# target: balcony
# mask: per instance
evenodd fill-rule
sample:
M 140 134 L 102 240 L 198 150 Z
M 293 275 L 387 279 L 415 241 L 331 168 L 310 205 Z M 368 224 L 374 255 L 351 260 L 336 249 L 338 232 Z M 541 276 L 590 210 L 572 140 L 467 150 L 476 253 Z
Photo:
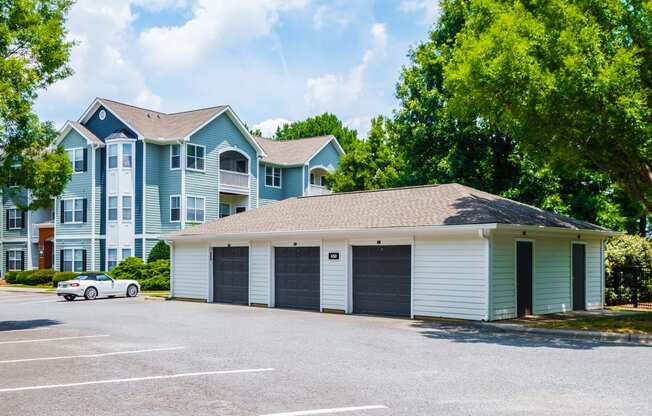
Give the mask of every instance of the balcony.
M 310 196 L 325 195 L 331 194 L 333 192 L 331 190 L 324 186 L 315 185 L 311 184 L 308 189 L 308 195 Z
M 221 169 L 219 181 L 220 183 L 220 192 L 248 195 L 250 188 L 250 176 L 248 173 L 244 173 L 228 170 Z

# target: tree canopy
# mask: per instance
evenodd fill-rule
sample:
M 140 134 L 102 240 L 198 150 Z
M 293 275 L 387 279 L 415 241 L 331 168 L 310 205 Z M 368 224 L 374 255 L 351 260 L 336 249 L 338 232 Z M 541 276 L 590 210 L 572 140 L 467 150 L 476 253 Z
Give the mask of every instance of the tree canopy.
M 518 140 L 524 151 L 538 162 L 552 165 L 557 172 L 575 172 L 579 169 L 593 169 L 605 175 L 652 211 L 652 0 L 554 0 L 538 2 L 519 0 L 450 0 L 444 2 L 444 10 L 464 15 L 464 23 L 453 41 L 442 54 L 449 55 L 443 72 L 444 86 L 450 94 L 449 109 L 458 119 L 493 126 Z
M 308 118 L 304 120 L 286 124 L 277 128 L 275 136 L 276 140 L 288 140 L 332 134 L 336 137 L 344 150 L 348 152 L 358 139 L 356 130 L 347 128 L 338 117 L 330 113 L 323 113 L 323 114 Z
M 67 156 L 62 149 L 51 149 L 57 133 L 51 123 L 40 121 L 32 108 L 39 91 L 72 73 L 68 65 L 71 43 L 66 40 L 65 17 L 71 5 L 70 0 L 22 0 L 0 2 L 0 187 L 10 194 L 19 189 L 28 189 L 32 199 L 29 205 L 33 208 L 50 204 L 52 197 L 62 193 L 71 171 Z

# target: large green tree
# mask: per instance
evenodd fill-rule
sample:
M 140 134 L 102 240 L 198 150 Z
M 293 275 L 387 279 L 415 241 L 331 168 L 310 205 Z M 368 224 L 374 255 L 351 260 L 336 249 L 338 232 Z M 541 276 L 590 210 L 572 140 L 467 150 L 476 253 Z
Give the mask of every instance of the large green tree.
M 517 138 L 523 150 L 541 164 L 550 164 L 556 171 L 573 173 L 583 169 L 596 169 L 645 206 L 648 212 L 652 211 L 652 0 L 558 0 L 538 1 L 516 0 L 449 0 L 444 3 L 444 10 L 464 11 L 464 23 L 445 53 L 449 55 L 442 75 L 446 90 L 450 95 L 448 109 L 461 120 L 494 126 L 510 136 Z
M 290 140 L 308 137 L 327 135 L 334 135 L 338 140 L 345 151 L 349 151 L 358 139 L 356 130 L 347 128 L 338 117 L 331 113 L 323 113 L 323 114 L 308 118 L 304 120 L 286 124 L 277 128 L 275 135 L 276 140 Z
M 49 204 L 51 197 L 61 193 L 69 177 L 71 169 L 65 152 L 60 148 L 51 148 L 57 133 L 52 124 L 40 122 L 32 107 L 39 91 L 72 73 L 68 65 L 71 43 L 66 40 L 65 17 L 71 5 L 70 0 L 0 0 L 0 188 L 11 194 L 18 189 L 27 189 L 32 196 L 31 208 Z

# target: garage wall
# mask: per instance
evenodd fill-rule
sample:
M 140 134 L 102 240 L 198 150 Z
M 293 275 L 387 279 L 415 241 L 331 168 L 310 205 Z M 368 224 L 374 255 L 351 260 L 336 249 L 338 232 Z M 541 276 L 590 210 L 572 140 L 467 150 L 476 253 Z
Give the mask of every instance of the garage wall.
M 270 290 L 269 286 L 271 269 L 271 247 L 269 242 L 263 241 L 252 241 L 250 247 L 250 271 L 249 290 L 250 296 L 249 303 L 255 303 L 269 305 L 270 301 L 269 296 Z
M 173 297 L 200 299 L 208 300 L 209 286 L 209 271 L 210 261 L 208 245 L 202 244 L 175 243 L 174 250 L 172 274 Z
M 602 250 L 600 241 L 588 241 L 586 247 L 586 261 L 587 259 L 586 276 L 587 280 L 586 297 L 587 309 L 599 309 L 602 307 L 603 279 L 603 261 Z
M 426 240 L 416 239 L 415 244 L 413 309 L 414 315 L 430 316 L 477 320 L 486 319 L 487 311 L 487 244 L 485 240 L 478 238 L 467 237 Z
M 492 258 L 491 295 L 491 304 L 490 319 L 508 319 L 516 316 L 515 293 L 515 245 L 513 236 L 503 236 L 497 235 L 492 237 Z
M 346 311 L 347 287 L 348 249 L 345 241 L 330 241 L 324 240 L 321 253 L 322 261 L 322 308 Z M 340 260 L 329 260 L 328 255 L 331 251 L 340 253 Z
M 536 238 L 534 248 L 535 253 L 534 263 L 535 267 L 534 276 L 534 314 L 540 314 L 562 312 L 571 310 L 571 272 L 570 257 L 571 243 L 570 239 L 550 238 Z

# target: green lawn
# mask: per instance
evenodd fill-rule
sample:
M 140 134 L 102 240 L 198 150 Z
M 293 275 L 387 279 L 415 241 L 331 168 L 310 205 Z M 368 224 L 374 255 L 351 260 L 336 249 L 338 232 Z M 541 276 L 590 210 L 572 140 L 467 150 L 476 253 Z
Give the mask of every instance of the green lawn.
M 546 320 L 539 322 L 532 322 L 533 326 L 558 329 L 586 330 L 632 334 L 643 334 L 652 335 L 652 312 L 637 312 L 629 315 L 615 316 L 585 317 L 567 318 Z

